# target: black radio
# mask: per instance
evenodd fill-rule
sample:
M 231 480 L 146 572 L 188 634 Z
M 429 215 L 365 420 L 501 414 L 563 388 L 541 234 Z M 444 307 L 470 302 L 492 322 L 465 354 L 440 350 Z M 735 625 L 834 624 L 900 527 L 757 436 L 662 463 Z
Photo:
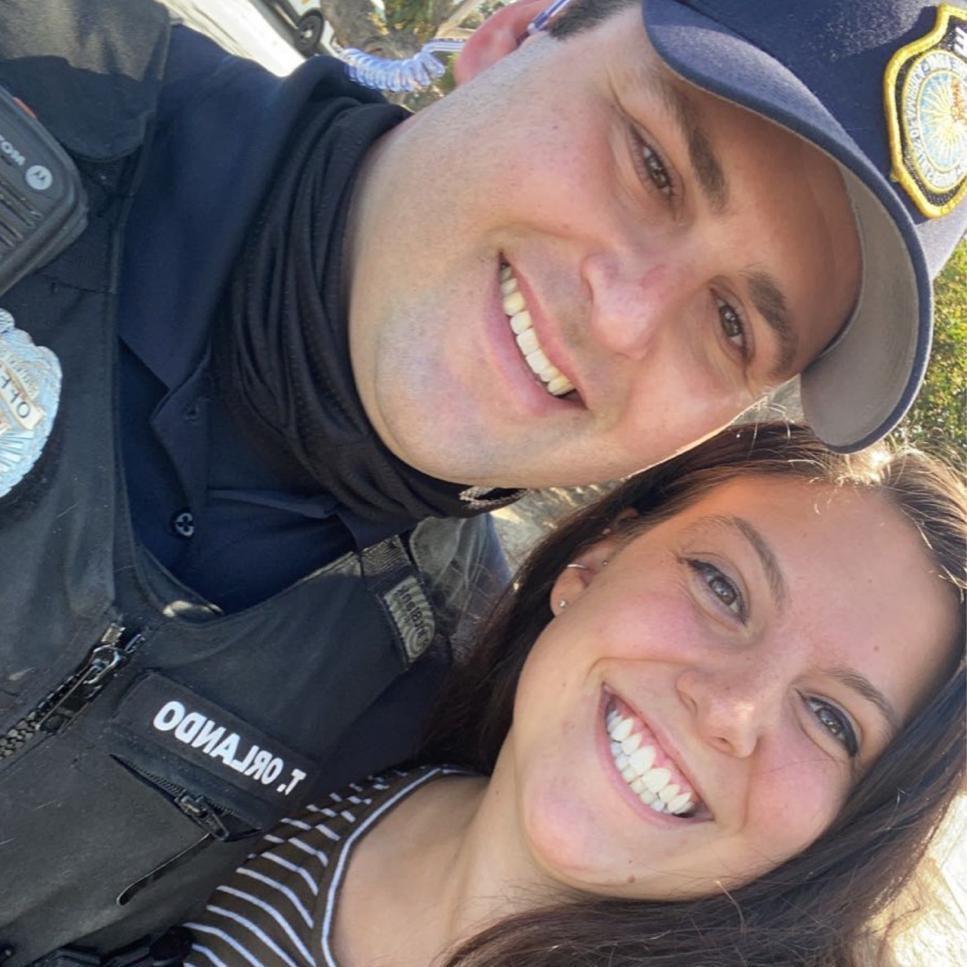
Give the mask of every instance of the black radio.
M 86 202 L 78 173 L 70 158 L 25 105 L 0 87 L 0 294 L 6 291 L 28 272 L 49 261 L 80 234 L 86 225 Z

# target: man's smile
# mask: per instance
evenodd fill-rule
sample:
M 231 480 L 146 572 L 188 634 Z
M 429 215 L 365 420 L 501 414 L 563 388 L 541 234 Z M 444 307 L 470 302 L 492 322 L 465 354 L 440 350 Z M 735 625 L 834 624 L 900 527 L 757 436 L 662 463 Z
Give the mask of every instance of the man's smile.
M 538 339 L 531 315 L 517 281 L 509 265 L 503 263 L 500 272 L 502 307 L 507 317 L 520 352 L 529 368 L 543 383 L 548 393 L 554 396 L 563 396 L 575 390 L 573 385 L 548 358 Z

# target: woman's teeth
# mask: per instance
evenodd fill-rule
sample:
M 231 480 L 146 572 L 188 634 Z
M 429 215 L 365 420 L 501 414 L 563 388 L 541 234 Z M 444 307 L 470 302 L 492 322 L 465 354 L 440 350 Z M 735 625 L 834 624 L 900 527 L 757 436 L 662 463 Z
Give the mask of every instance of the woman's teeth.
M 697 799 L 693 791 L 679 776 L 673 777 L 672 769 L 655 765 L 657 759 L 662 758 L 652 736 L 637 718 L 622 715 L 609 704 L 606 721 L 607 730 L 611 740 L 611 750 L 617 770 L 640 799 L 654 811 L 682 816 L 693 810 Z
M 534 374 L 540 379 L 549 393 L 555 396 L 562 396 L 574 390 L 573 386 L 548 359 L 540 345 L 524 300 L 509 266 L 503 265 L 500 272 L 502 303 L 503 310 L 507 316 L 518 346 L 525 361 Z

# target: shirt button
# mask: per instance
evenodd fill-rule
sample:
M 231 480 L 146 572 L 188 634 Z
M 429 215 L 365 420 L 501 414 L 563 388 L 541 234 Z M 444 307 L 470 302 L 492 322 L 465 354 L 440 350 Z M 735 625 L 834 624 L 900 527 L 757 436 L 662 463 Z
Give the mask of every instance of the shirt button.
M 195 525 L 193 515 L 189 510 L 183 510 L 173 515 L 170 525 L 173 532 L 177 535 L 185 539 L 191 539 L 195 532 Z

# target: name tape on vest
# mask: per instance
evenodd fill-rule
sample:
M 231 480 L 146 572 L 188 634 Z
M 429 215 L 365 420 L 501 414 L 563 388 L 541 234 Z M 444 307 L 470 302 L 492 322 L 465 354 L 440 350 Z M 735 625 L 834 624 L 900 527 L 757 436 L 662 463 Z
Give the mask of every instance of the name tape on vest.
M 152 720 L 152 727 L 160 733 L 170 733 L 174 739 L 222 763 L 228 768 L 265 785 L 272 785 L 281 776 L 285 776 L 276 788 L 277 792 L 288 796 L 306 776 L 306 772 L 296 767 L 287 768 L 284 759 L 270 750 L 263 749 L 199 711 L 191 709 L 178 700 L 169 700 L 162 705 Z
M 114 718 L 114 724 L 136 739 L 139 747 L 144 748 L 145 741 L 163 751 L 156 768 L 168 773 L 177 772 L 184 782 L 185 771 L 171 764 L 172 755 L 246 791 L 278 801 L 299 792 L 314 769 L 309 759 L 287 748 L 282 741 L 266 735 L 250 724 L 182 685 L 157 672 L 149 672 L 137 681 L 125 696 Z

